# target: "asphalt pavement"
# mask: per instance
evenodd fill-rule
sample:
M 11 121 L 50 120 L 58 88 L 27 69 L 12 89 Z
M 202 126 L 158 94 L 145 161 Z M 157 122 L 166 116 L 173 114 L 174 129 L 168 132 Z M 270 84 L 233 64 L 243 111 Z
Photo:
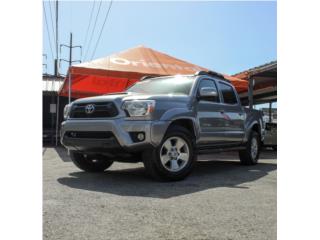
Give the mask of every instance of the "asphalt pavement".
M 197 163 L 193 173 L 185 180 L 178 182 L 157 182 L 152 180 L 147 176 L 141 163 L 115 163 L 106 172 L 96 174 L 82 172 L 73 165 L 63 147 L 55 148 L 43 148 L 43 233 L 44 239 L 51 240 L 61 239 L 66 240 L 101 240 L 107 239 L 122 240 L 181 239 L 236 240 L 241 239 L 264 240 L 276 240 L 276 193 L 277 179 L 276 172 L 277 166 L 276 153 L 271 151 L 264 151 L 261 155 L 260 163 L 255 166 L 240 166 L 237 153 L 219 154 L 202 156 Z

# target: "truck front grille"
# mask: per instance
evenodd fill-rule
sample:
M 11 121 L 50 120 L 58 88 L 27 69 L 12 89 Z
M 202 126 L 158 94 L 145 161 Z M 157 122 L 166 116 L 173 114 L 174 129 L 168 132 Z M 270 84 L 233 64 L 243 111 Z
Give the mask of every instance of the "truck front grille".
M 88 103 L 74 104 L 72 107 L 70 114 L 70 118 L 109 118 L 114 117 L 118 115 L 118 111 L 114 103 L 112 102 L 97 102 L 93 103 Z M 86 107 L 90 105 L 91 109 L 93 105 L 93 111 L 91 112 L 86 111 Z

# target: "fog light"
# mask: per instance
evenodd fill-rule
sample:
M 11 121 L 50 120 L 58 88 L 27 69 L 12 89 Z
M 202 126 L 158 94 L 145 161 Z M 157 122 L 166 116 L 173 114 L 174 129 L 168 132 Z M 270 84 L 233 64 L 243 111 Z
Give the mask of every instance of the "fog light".
M 143 132 L 129 132 L 131 138 L 133 142 L 141 142 L 145 140 L 145 133 Z
M 138 133 L 137 135 L 137 139 L 140 141 L 142 141 L 146 138 L 145 137 L 144 133 Z

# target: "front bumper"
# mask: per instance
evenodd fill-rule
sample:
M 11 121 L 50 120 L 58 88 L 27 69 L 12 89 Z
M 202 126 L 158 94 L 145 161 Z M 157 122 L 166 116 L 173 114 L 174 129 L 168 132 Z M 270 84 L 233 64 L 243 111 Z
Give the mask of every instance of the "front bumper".
M 127 120 L 124 118 L 118 118 L 116 119 L 101 120 L 87 119 L 80 120 L 78 119 L 69 119 L 63 122 L 61 126 L 61 143 L 67 148 L 71 150 L 77 150 L 91 152 L 109 152 L 123 150 L 130 152 L 139 151 L 149 147 L 155 147 L 159 145 L 170 123 L 169 121 L 147 121 Z M 109 137 L 104 138 L 80 137 L 82 138 L 68 136 L 70 132 L 84 132 L 95 133 L 107 132 L 111 133 Z M 145 135 L 145 140 L 136 143 L 131 137 L 130 132 L 143 132 Z

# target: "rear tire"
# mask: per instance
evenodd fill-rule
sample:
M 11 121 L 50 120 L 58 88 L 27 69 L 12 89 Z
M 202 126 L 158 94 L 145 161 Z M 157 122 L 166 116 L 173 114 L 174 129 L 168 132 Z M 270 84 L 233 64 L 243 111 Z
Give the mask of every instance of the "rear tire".
M 241 164 L 246 165 L 254 165 L 258 163 L 261 147 L 260 141 L 260 137 L 258 133 L 256 131 L 252 131 L 246 144 L 246 149 L 242 150 L 239 151 L 239 156 Z
M 194 145 L 192 140 L 193 138 L 191 134 L 188 130 L 183 127 L 176 125 L 169 127 L 162 141 L 157 148 L 152 149 L 148 150 L 143 153 L 143 162 L 147 172 L 153 179 L 161 181 L 178 181 L 184 179 L 191 172 L 195 162 Z
M 73 163 L 80 169 L 87 172 L 103 172 L 113 164 L 113 161 L 108 159 L 107 157 L 100 155 L 89 155 L 76 151 L 70 151 L 70 157 Z

